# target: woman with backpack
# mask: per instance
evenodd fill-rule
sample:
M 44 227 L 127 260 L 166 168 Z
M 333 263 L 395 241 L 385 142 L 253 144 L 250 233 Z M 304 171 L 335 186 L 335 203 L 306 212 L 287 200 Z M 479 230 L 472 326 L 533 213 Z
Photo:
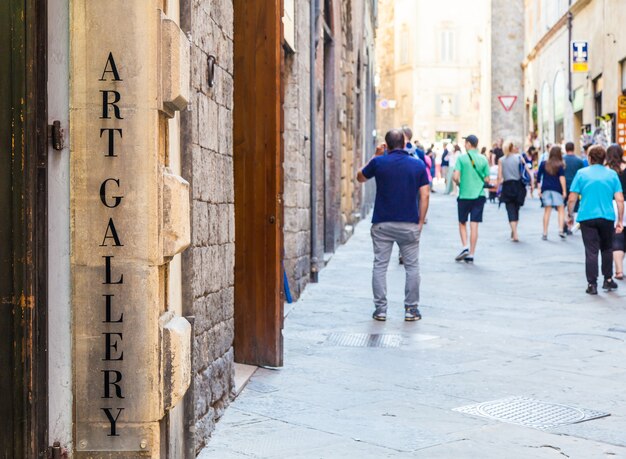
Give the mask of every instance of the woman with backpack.
M 509 222 L 511 229 L 511 240 L 514 242 L 519 242 L 518 230 L 519 216 L 519 210 L 524 204 L 526 196 L 526 184 L 524 180 L 531 180 L 532 173 L 520 152 L 519 147 L 512 140 L 504 143 L 504 155 L 498 162 L 498 187 L 502 186 L 500 197 L 500 202 L 505 204 Z
M 565 212 L 564 208 L 566 193 L 566 182 L 563 157 L 561 147 L 557 145 L 551 148 L 549 152 L 548 159 L 542 162 L 539 167 L 537 179 L 541 184 L 540 193 L 539 195 L 544 206 L 543 233 L 542 239 L 546 241 L 547 239 L 549 224 L 552 208 L 556 208 L 558 212 L 559 235 L 563 240 L 567 237 L 563 231 L 565 216 Z

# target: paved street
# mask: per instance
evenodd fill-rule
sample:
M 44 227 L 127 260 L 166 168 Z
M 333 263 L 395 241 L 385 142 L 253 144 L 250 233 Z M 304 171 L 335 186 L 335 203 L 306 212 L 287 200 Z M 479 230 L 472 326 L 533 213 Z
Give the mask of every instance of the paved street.
M 310 285 L 285 320 L 285 367 L 280 369 L 259 369 L 219 423 L 207 449 L 199 456 L 204 459 L 253 458 L 581 458 L 626 457 L 626 282 L 620 283 L 620 292 L 587 297 L 580 232 L 564 242 L 558 239 L 555 212 L 549 242 L 541 241 L 541 210 L 537 200 L 529 201 L 522 212 L 519 244 L 510 243 L 505 209 L 488 203 L 475 265 L 456 264 L 453 259 L 459 249 L 454 198 L 434 194 L 421 248 L 422 288 L 422 322 L 404 323 L 402 308 L 404 272 L 394 252 L 389 274 L 389 317 L 386 323 L 373 322 L 370 280 L 372 255 L 368 221 L 358 225 L 352 239 L 338 250 L 320 276 L 320 284 Z M 519 395 L 541 401 L 612 413 L 608 417 L 543 431 L 453 411 L 457 407 L 506 398 Z M 359 337 L 347 334 L 384 334 L 386 347 L 355 347 Z

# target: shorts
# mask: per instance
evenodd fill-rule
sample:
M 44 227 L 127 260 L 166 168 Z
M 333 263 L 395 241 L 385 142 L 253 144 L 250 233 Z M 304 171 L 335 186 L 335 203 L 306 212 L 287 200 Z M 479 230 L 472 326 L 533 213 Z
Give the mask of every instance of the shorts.
M 480 197 L 480 198 L 471 200 L 465 199 L 457 199 L 458 205 L 458 219 L 460 223 L 465 223 L 469 220 L 479 223 L 483 221 L 483 212 L 486 199 L 485 197 Z
M 564 199 L 562 194 L 552 190 L 547 190 L 542 193 L 542 202 L 545 207 L 555 207 L 564 206 Z
M 624 232 L 620 233 L 615 233 L 613 237 L 613 251 L 626 251 L 626 239 L 624 233 Z

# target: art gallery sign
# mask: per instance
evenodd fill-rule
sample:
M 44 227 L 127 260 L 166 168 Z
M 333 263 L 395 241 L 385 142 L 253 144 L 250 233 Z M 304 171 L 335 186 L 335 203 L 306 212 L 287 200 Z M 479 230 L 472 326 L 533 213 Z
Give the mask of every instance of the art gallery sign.
M 133 457 L 132 451 L 159 458 L 159 421 L 182 397 L 190 381 L 190 327 L 187 321 L 168 310 L 164 285 L 167 278 L 168 262 L 189 244 L 189 185 L 169 171 L 165 149 L 166 121 L 175 111 L 187 107 L 189 81 L 189 43 L 177 25 L 160 12 L 156 1 L 129 2 L 125 0 L 98 2 L 77 0 L 72 2 L 71 63 L 71 253 L 74 350 L 74 380 L 75 446 L 78 457 L 93 457 L 94 452 L 125 452 L 119 457 Z

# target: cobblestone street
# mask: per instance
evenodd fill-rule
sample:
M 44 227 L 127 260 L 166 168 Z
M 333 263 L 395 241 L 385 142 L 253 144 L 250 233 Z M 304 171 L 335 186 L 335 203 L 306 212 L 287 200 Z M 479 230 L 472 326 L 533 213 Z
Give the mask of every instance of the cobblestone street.
M 403 322 L 404 271 L 394 250 L 389 275 L 389 316 L 386 323 L 373 322 L 370 280 L 372 255 L 368 221 L 360 222 L 350 242 L 340 248 L 320 275 L 319 284 L 311 284 L 285 318 L 285 367 L 277 370 L 260 368 L 222 418 L 201 458 L 481 458 L 579 458 L 626 457 L 626 284 L 622 282 L 619 291 L 592 297 L 585 294 L 584 257 L 580 232 L 563 242 L 557 236 L 555 213 L 548 242 L 541 241 L 541 214 L 538 200 L 528 200 L 521 213 L 520 244 L 510 243 L 505 210 L 488 203 L 474 266 L 453 262 L 459 247 L 454 198 L 435 193 L 431 200 L 431 212 L 421 241 L 422 299 L 420 307 L 424 319 L 416 323 Z M 516 396 L 610 413 L 607 417 L 542 431 L 458 412 L 454 408 Z M 369 334 L 386 335 L 375 341 Z

